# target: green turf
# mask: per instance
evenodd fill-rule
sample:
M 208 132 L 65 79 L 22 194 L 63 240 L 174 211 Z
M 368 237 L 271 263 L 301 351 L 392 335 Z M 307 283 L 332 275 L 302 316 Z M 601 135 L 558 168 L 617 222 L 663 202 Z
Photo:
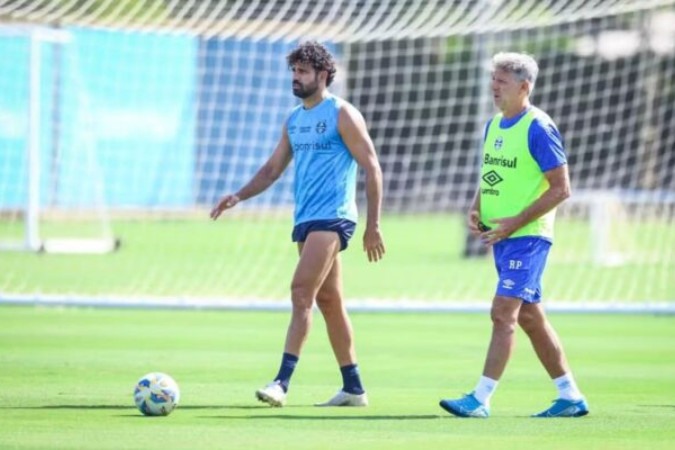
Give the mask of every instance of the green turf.
M 356 409 L 316 409 L 311 403 L 329 398 L 339 386 L 339 376 L 319 316 L 293 380 L 287 408 L 269 408 L 254 401 L 253 391 L 269 380 L 276 372 L 288 317 L 286 313 L 46 308 L 0 306 L 0 449 L 334 449 L 487 448 L 512 449 L 535 448 L 558 449 L 671 449 L 675 438 L 675 316 L 553 315 L 551 319 L 562 337 L 579 383 L 590 403 L 591 415 L 578 419 L 532 419 L 526 416 L 547 406 L 556 393 L 521 332 L 516 351 L 492 403 L 493 417 L 485 421 L 452 418 L 437 407 L 438 398 L 457 395 L 472 388 L 479 374 L 489 333 L 489 321 L 486 315 L 430 314 L 354 314 L 353 319 L 363 377 L 372 406 Z M 132 390 L 137 379 L 148 371 L 165 371 L 173 376 L 181 386 L 182 402 L 172 416 L 146 419 L 133 407 Z
M 0 293 L 26 294 L 93 295 L 128 297 L 165 296 L 172 297 L 285 299 L 297 258 L 296 249 L 290 241 L 291 226 L 288 217 L 263 219 L 243 216 L 225 216 L 216 223 L 200 218 L 188 220 L 131 220 L 115 222 L 113 228 L 122 241 L 121 250 L 109 255 L 64 255 L 17 253 L 2 253 L 0 259 Z M 489 301 L 494 291 L 496 277 L 491 258 L 467 259 L 462 257 L 464 241 L 463 217 L 458 215 L 384 216 L 382 225 L 387 247 L 386 257 L 378 264 L 368 264 L 361 247 L 362 226 L 358 227 L 349 249 L 343 253 L 346 296 L 351 298 L 396 300 L 405 299 L 472 301 Z M 675 246 L 675 230 L 664 223 L 653 224 L 646 220 L 637 228 L 624 224 L 624 241 L 616 248 L 630 252 L 639 251 L 631 262 L 615 267 L 598 266 L 592 262 L 591 235 L 586 223 L 560 220 L 557 227 L 557 237 L 544 278 L 546 299 L 570 302 L 594 301 L 615 302 L 675 302 L 675 261 L 669 253 Z M 74 224 L 45 226 L 45 235 L 64 234 L 64 226 L 72 235 Z

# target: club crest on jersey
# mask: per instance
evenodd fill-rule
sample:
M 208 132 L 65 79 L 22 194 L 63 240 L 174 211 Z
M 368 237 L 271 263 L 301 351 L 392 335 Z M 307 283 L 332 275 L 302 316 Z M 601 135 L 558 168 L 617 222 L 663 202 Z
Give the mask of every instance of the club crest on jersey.
M 326 131 L 327 127 L 326 122 L 324 121 L 319 121 L 316 126 L 316 131 L 318 134 L 322 134 Z
M 494 145 L 494 149 L 497 150 L 501 150 L 501 149 L 503 145 L 503 137 L 499 136 L 495 139 Z

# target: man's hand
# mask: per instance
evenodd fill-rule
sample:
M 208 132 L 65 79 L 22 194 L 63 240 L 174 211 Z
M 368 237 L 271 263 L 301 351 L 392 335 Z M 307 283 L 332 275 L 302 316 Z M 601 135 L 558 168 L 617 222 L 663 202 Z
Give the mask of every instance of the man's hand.
M 384 257 L 385 247 L 381 233 L 377 227 L 368 227 L 367 225 L 363 238 L 363 247 L 365 252 L 367 252 L 368 260 L 371 262 L 376 262 Z
M 516 216 L 510 217 L 492 219 L 490 222 L 497 225 L 493 229 L 481 234 L 481 238 L 484 244 L 488 245 L 492 245 L 502 240 L 507 238 L 516 231 L 523 226 L 520 219 Z
M 235 194 L 230 194 L 222 197 L 220 201 L 214 206 L 210 213 L 210 217 L 215 220 L 227 209 L 234 207 L 241 199 Z
M 478 211 L 474 209 L 471 209 L 468 216 L 467 223 L 470 234 L 475 237 L 479 237 L 482 233 L 478 226 L 480 220 L 480 216 Z

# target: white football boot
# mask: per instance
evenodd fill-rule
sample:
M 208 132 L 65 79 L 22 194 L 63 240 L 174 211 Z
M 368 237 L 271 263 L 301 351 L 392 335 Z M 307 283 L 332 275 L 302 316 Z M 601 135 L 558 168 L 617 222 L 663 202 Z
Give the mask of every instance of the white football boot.
M 266 403 L 274 407 L 281 407 L 285 404 L 287 395 L 284 391 L 282 387 L 278 382 L 275 381 L 268 384 L 264 387 L 257 390 L 255 394 L 257 399 L 262 402 Z
M 360 394 L 353 394 L 340 390 L 337 394 L 326 402 L 322 403 L 315 404 L 315 406 L 323 407 L 334 406 L 344 406 L 359 407 L 368 405 L 368 398 L 366 393 Z

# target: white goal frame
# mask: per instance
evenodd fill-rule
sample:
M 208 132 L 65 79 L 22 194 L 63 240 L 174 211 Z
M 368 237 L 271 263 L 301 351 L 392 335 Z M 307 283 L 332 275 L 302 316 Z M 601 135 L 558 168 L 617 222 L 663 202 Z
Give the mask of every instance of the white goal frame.
M 17 25 L 13 26 L 0 26 L 0 36 L 24 38 L 29 40 L 28 78 L 29 77 L 26 137 L 26 176 L 26 201 L 23 213 L 24 237 L 22 241 L 0 241 L 0 251 L 18 251 L 60 253 L 91 253 L 98 254 L 111 252 L 117 249 L 121 243 L 115 239 L 108 227 L 104 227 L 103 238 L 43 238 L 40 225 L 40 219 L 43 212 L 40 195 L 41 165 L 39 131 L 41 127 L 41 83 L 42 45 L 46 43 L 64 45 L 70 43 L 71 37 L 68 31 L 33 25 Z M 107 216 L 105 209 L 102 204 L 98 213 Z M 104 223 L 109 222 L 104 218 Z

